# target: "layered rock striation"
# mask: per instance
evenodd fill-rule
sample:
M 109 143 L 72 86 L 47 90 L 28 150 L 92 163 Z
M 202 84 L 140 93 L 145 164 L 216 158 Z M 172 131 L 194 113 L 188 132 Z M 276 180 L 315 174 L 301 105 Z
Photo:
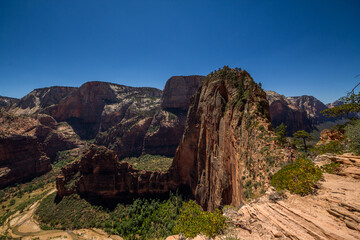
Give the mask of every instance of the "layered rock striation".
M 77 161 L 62 168 L 62 175 L 57 178 L 56 183 L 58 191 L 57 193 L 60 197 L 76 193 L 89 198 L 96 198 L 116 200 L 126 200 L 135 197 L 167 193 L 171 190 L 175 190 L 178 186 L 171 177 L 169 173 L 155 172 L 138 170 L 125 162 L 120 163 L 115 153 L 107 148 L 100 146 L 92 145 L 85 151 L 83 156 L 80 161 Z
M 124 163 L 119 164 L 114 153 L 105 149 L 92 146 L 81 160 L 63 168 L 62 174 L 57 180 L 58 196 L 62 197 L 75 192 L 85 195 L 93 195 L 108 198 L 120 198 L 129 193 L 133 196 L 139 196 L 149 194 L 158 194 L 186 186 L 191 192 L 204 209 L 212 210 L 217 207 L 229 204 L 237 206 L 246 201 L 245 194 L 249 197 L 260 192 L 261 187 L 268 184 L 269 176 L 273 171 L 275 166 L 285 160 L 290 160 L 290 155 L 277 147 L 273 140 L 268 104 L 265 93 L 252 79 L 246 71 L 235 70 L 225 67 L 220 70 L 207 76 L 192 99 L 188 113 L 184 133 L 171 167 L 167 172 L 162 172 L 139 171 Z M 244 182 L 256 183 L 256 187 Z

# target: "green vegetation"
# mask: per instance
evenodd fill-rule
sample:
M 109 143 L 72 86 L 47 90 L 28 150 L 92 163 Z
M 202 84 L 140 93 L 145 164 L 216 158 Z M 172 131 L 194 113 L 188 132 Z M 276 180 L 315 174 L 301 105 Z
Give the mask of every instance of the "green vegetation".
M 307 141 L 312 139 L 313 137 L 307 132 L 303 130 L 300 130 L 296 132 L 293 134 L 294 140 L 295 138 L 295 143 L 299 144 L 299 140 L 301 141 L 302 139 L 302 147 L 303 147 L 305 152 L 307 153 L 308 147 L 308 145 L 306 143 Z
M 350 123 L 345 126 L 345 135 L 350 141 L 349 145 L 349 149 L 353 152 L 358 155 L 360 155 L 360 119 L 355 119 L 357 120 L 352 120 Z
M 314 153 L 318 154 L 318 155 L 327 153 L 342 154 L 344 150 L 344 146 L 343 145 L 340 141 L 334 140 L 335 141 L 331 141 L 328 143 L 316 146 L 315 146 L 310 150 Z
M 316 184 L 322 177 L 322 173 L 321 169 L 313 164 L 310 160 L 301 158 L 292 163 L 285 166 L 280 170 L 276 173 L 274 175 L 271 180 L 271 184 L 278 190 L 284 190 L 286 189 L 293 193 L 301 195 L 306 195 L 314 192 Z
M 340 163 L 336 163 L 332 162 L 333 163 L 326 164 L 321 167 L 322 171 L 326 173 L 335 174 L 340 172 L 341 170 L 341 165 Z
M 123 161 L 127 162 L 135 167 L 135 168 L 143 170 L 156 171 L 166 171 L 170 168 L 173 159 L 168 157 L 157 155 L 153 155 L 148 154 L 137 157 L 139 158 L 133 157 L 129 158 L 125 158 L 121 161 Z
M 184 204 L 179 217 L 177 221 L 177 225 L 176 226 L 175 231 L 180 233 L 187 237 L 194 237 L 198 235 L 198 234 L 202 234 L 208 237 L 213 238 L 217 235 L 223 233 L 227 226 L 226 223 L 226 219 L 218 209 L 212 212 L 203 211 L 201 207 L 194 202 L 195 201 L 190 200 L 190 201 Z
M 284 145 L 286 143 L 287 139 L 286 140 L 287 130 L 287 126 L 282 123 L 280 125 L 275 128 L 275 137 L 276 135 L 275 139 L 279 144 Z
M 55 193 L 45 198 L 41 203 L 36 212 L 39 219 L 42 224 L 42 229 L 68 229 L 89 228 L 94 227 L 103 229 L 109 233 L 119 235 L 126 239 L 156 239 L 163 238 L 170 235 L 175 234 L 174 229 L 178 217 L 183 205 L 183 201 L 181 196 L 171 194 L 167 200 L 149 199 L 136 199 L 133 203 L 126 205 L 120 203 L 112 210 L 99 206 L 92 205 L 85 200 L 74 194 L 63 198 L 60 202 L 56 202 Z

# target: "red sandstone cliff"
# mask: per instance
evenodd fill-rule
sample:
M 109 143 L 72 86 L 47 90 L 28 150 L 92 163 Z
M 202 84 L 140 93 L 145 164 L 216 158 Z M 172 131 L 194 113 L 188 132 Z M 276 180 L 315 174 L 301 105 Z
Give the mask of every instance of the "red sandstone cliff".
M 51 170 L 50 160 L 41 150 L 39 143 L 35 137 L 31 136 L 23 136 L 19 135 L 15 136 L 0 137 L 0 188 L 6 187 L 8 185 L 13 183 L 25 181 L 38 176 Z
M 261 188 L 267 185 L 269 181 L 269 175 L 273 172 L 275 167 L 287 157 L 285 152 L 274 144 L 269 117 L 269 108 L 264 91 L 255 83 L 247 72 L 225 68 L 209 75 L 204 80 L 202 85 L 193 98 L 188 112 L 184 135 L 176 153 L 172 166 L 167 173 L 134 170 L 130 165 L 118 163 L 116 155 L 111 151 L 94 146 L 89 149 L 81 160 L 63 168 L 63 174 L 57 178 L 58 197 L 60 197 L 76 192 L 83 195 L 98 196 L 105 198 L 122 198 L 129 194 L 136 196 L 150 194 L 160 194 L 185 185 L 190 188 L 197 201 L 206 209 L 211 210 L 222 205 L 229 204 L 238 206 L 245 201 L 245 182 L 249 181 L 254 183 L 246 186 L 247 195 L 259 194 Z

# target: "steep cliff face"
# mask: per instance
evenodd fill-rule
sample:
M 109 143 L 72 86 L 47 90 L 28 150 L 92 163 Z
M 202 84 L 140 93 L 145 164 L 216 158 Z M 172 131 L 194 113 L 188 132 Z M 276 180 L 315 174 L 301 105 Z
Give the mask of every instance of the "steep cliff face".
M 192 100 L 189 110 L 183 138 L 178 148 L 170 171 L 181 184 L 189 185 L 198 203 L 205 209 L 211 210 L 219 206 L 230 204 L 237 206 L 244 201 L 245 183 L 249 181 L 249 185 L 257 183 L 267 184 L 272 165 L 284 160 L 280 155 L 280 151 L 273 142 L 270 119 L 269 107 L 265 93 L 252 79 L 246 71 L 238 71 L 225 67 L 220 70 L 207 76 L 202 85 Z M 247 185 L 246 194 L 255 193 L 260 190 Z
M 25 181 L 40 175 L 47 172 L 51 170 L 50 159 L 42 152 L 39 144 L 36 137 L 30 136 L 20 136 L 16 136 L 0 137 L 0 188 L 6 187 L 8 185 L 13 183 Z
M 291 105 L 287 98 L 284 96 L 272 91 L 266 91 L 268 102 L 269 100 L 271 120 L 274 127 L 278 126 L 283 122 L 287 127 L 288 135 L 299 130 L 311 131 L 314 127 L 306 112 L 302 110 L 295 106 Z
M 64 123 L 57 123 L 55 119 L 48 115 L 43 114 L 39 114 L 35 116 L 18 116 L 4 112 L 0 114 L 0 136 L 5 137 L 9 137 L 14 135 L 23 136 L 31 136 L 36 138 L 43 152 L 49 157 L 53 159 L 58 151 L 66 150 L 82 146 L 83 144 L 79 137 L 75 133 L 72 128 L 68 124 Z
M 158 98 L 149 108 L 138 100 L 134 102 L 124 99 L 115 107 L 105 106 L 102 115 L 100 130 L 103 131 L 96 138 L 96 143 L 107 147 L 115 151 L 120 159 L 127 157 L 136 157 L 142 154 L 149 154 L 170 156 L 174 156 L 177 147 L 180 141 L 184 128 L 186 117 L 186 113 L 190 102 L 190 98 L 196 91 L 203 77 L 199 76 L 188 76 L 184 77 L 173 77 L 168 80 L 161 99 L 162 109 L 159 109 L 160 105 L 160 101 Z
M 129 193 L 133 196 L 163 193 L 184 186 L 188 187 L 203 208 L 211 210 L 217 207 L 228 204 L 238 206 L 248 198 L 255 196 L 269 183 L 269 176 L 274 170 L 277 164 L 290 159 L 290 155 L 274 144 L 269 117 L 269 108 L 265 93 L 252 79 L 246 71 L 239 71 L 225 67 L 223 69 L 211 74 L 207 77 L 193 98 L 188 113 L 184 133 L 170 170 L 164 173 L 135 170 L 126 164 L 119 164 L 114 153 L 103 148 L 92 146 L 80 161 L 69 165 L 63 168 L 63 173 L 57 180 L 58 195 L 61 197 L 76 192 L 85 195 L 92 195 L 107 198 L 118 198 L 125 197 Z
M 200 86 L 201 82 L 205 77 L 195 75 L 193 76 L 175 76 L 170 78 L 167 82 L 164 89 L 162 98 L 161 107 L 162 109 L 157 112 L 154 116 L 149 129 L 145 136 L 143 153 L 156 154 L 168 156 L 174 156 L 175 153 L 181 139 L 183 133 L 186 120 L 186 115 L 190 104 L 190 100 Z
M 56 86 L 52 87 L 35 89 L 24 97 L 20 99 L 17 103 L 13 104 L 10 111 L 18 115 L 22 114 L 26 114 L 43 113 L 49 114 L 51 110 L 54 105 L 58 104 L 61 100 L 73 91 L 77 89 L 72 87 L 60 87 Z
M 296 97 L 289 97 L 287 98 L 291 105 L 298 109 L 299 109 L 306 112 L 309 119 L 311 119 L 311 120 L 314 125 L 318 124 L 324 121 L 325 117 L 320 112 L 328 108 L 326 105 L 314 97 L 313 96 L 303 95 L 304 96 Z
M 134 197 L 145 196 L 155 194 L 163 194 L 176 189 L 177 185 L 172 179 L 168 173 L 144 171 L 137 170 L 127 163 L 120 163 L 115 153 L 107 148 L 92 145 L 84 154 L 80 161 L 65 166 L 62 170 L 62 175 L 57 178 L 56 183 L 58 191 L 57 196 L 62 197 L 71 194 L 75 192 L 86 197 L 94 197 L 103 199 L 120 200 L 132 199 Z
M 138 88 L 130 87 L 104 82 L 87 82 L 78 89 L 60 101 L 56 108 L 54 108 L 51 115 L 55 117 L 58 121 L 67 121 L 81 137 L 90 139 L 95 137 L 99 131 L 104 131 L 115 125 L 125 119 L 129 119 L 138 115 L 152 115 L 159 107 L 161 91 L 153 88 Z
M 190 99 L 198 89 L 201 82 L 205 77 L 203 76 L 194 75 L 192 76 L 174 76 L 169 79 L 166 84 L 163 92 L 162 101 L 161 105 L 162 109 L 176 109 L 180 110 L 187 111 L 190 103 L 189 101 Z

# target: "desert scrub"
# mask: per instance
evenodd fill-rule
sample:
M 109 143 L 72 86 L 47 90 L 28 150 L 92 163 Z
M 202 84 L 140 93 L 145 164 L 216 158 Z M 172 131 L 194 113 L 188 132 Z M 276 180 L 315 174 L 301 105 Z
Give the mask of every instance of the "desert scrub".
M 312 153 L 313 152 L 319 155 L 327 153 L 342 154 L 344 151 L 344 146 L 340 141 L 334 140 L 335 141 L 331 141 L 328 143 L 316 146 L 312 149 Z
M 221 210 L 217 209 L 213 212 L 203 211 L 201 207 L 192 200 L 188 202 L 184 203 L 179 217 L 175 229 L 175 233 L 180 233 L 185 236 L 192 238 L 200 234 L 204 235 L 210 238 L 213 238 L 217 235 L 223 233 L 227 226 L 226 221 L 226 217 L 222 215 Z
M 333 163 L 335 162 L 327 164 L 326 164 L 322 166 L 321 167 L 322 171 L 326 173 L 333 174 L 339 173 L 341 170 L 341 164 L 339 163 Z
M 287 189 L 292 193 L 298 194 L 303 196 L 314 192 L 316 184 L 322 177 L 322 173 L 321 169 L 313 164 L 310 160 L 302 158 L 298 158 L 294 163 L 289 164 L 285 166 L 280 170 L 274 174 L 271 180 L 271 184 L 278 190 L 283 190 Z
M 172 163 L 173 159 L 165 156 L 157 155 L 153 155 L 147 154 L 139 157 L 133 157 L 125 158 L 121 161 L 129 162 L 128 163 L 132 165 L 136 168 L 141 170 L 156 171 L 167 171 L 170 167 Z

